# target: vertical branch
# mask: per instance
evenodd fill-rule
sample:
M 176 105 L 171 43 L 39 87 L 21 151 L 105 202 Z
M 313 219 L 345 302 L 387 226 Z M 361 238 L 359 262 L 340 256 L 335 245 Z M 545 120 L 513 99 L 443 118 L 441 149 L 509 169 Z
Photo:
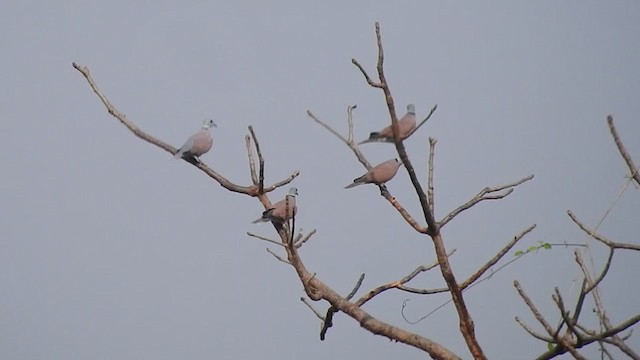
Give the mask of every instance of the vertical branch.
M 253 152 L 251 146 L 251 138 L 249 135 L 245 135 L 245 140 L 247 153 L 249 164 L 250 173 L 253 185 L 257 185 L 258 183 L 258 178 L 255 165 L 255 161 L 253 156 Z
M 353 132 L 353 119 L 352 114 L 353 110 L 357 108 L 357 104 L 352 105 L 348 106 L 347 110 L 348 132 L 348 137 L 347 141 L 349 145 L 354 143 Z
M 249 124 L 248 128 L 253 139 L 258 157 L 259 163 L 259 181 L 257 185 L 259 186 L 258 191 L 259 194 L 262 194 L 264 191 L 264 159 L 260 149 L 260 146 L 254 131 L 253 127 Z
M 434 160 L 435 146 L 438 141 L 430 136 L 429 141 L 430 147 L 428 165 L 428 186 L 427 190 L 428 202 L 429 203 L 431 212 L 435 215 L 434 192 L 434 183 L 433 179 L 434 169 Z
M 369 85 L 382 89 L 391 120 L 391 125 L 397 151 L 408 173 L 419 200 L 427 226 L 427 233 L 432 239 L 442 275 L 451 294 L 459 319 L 460 331 L 474 359 L 487 359 L 476 338 L 473 321 L 465 303 L 460 286 L 458 284 L 448 259 L 445 247 L 438 224 L 431 210 L 426 194 L 419 181 L 402 141 L 399 137 L 399 127 L 394 102 L 389 85 L 384 74 L 384 54 L 379 23 L 375 22 L 375 30 L 378 49 L 377 69 L 379 80 L 378 84 L 371 79 L 356 59 L 352 59 L 352 63 L 362 72 Z

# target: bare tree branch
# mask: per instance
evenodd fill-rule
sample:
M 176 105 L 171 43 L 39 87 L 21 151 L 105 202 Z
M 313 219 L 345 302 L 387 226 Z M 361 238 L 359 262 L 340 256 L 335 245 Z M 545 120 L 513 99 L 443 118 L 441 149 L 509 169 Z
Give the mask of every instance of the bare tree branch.
M 253 128 L 250 124 L 248 128 L 253 139 L 258 157 L 259 161 L 259 173 L 258 180 L 259 178 L 258 185 L 258 193 L 263 193 L 264 189 L 264 159 L 261 151 L 260 146 Z
M 410 137 L 424 124 L 429 120 L 437 108 L 438 105 L 437 104 L 433 106 L 425 118 L 414 128 L 407 134 L 404 140 L 408 139 Z
M 640 314 L 638 314 L 618 325 L 598 334 L 587 336 L 584 337 L 582 342 L 577 342 L 572 345 L 575 349 L 579 349 L 598 341 L 604 341 L 616 346 L 616 342 L 611 339 L 611 337 L 622 332 L 640 322 Z M 554 348 L 537 357 L 540 360 L 548 360 L 568 352 L 568 349 L 563 349 L 560 345 Z M 620 349 L 632 359 L 637 359 L 640 357 L 631 350 L 628 354 L 625 350 L 629 351 L 630 350 L 627 346 L 626 350 Z M 578 323 L 575 327 L 580 327 Z M 548 342 L 547 340 L 542 340 Z
M 501 199 L 512 193 L 513 189 L 517 186 L 534 178 L 533 174 L 509 184 L 492 187 L 487 187 L 482 190 L 473 198 L 466 203 L 460 206 L 445 216 L 439 223 L 440 227 L 442 227 L 462 212 L 472 207 L 478 203 L 485 200 L 492 200 Z M 508 189 L 507 191 L 501 194 L 494 194 L 494 193 Z
M 304 237 L 300 236 L 299 240 L 294 241 L 294 246 L 295 244 L 296 248 L 299 248 L 305 243 L 316 233 L 316 229 L 314 229 L 305 236 Z
M 429 139 L 430 151 L 429 149 L 428 170 L 428 186 L 427 191 L 428 201 L 430 205 L 431 212 L 435 215 L 435 211 L 434 188 L 434 165 L 435 147 L 437 140 L 431 137 Z
M 248 158 L 249 164 L 250 175 L 252 180 L 253 185 L 257 185 L 259 181 L 258 178 L 255 164 L 255 160 L 253 155 L 253 151 L 251 145 L 251 139 L 250 135 L 245 135 L 245 141 Z
M 250 233 L 252 232 L 247 232 L 247 235 L 254 238 L 264 241 L 280 246 L 284 246 L 283 244 L 274 240 L 256 234 Z
M 278 260 L 286 264 L 291 265 L 292 265 L 291 262 L 283 258 L 271 250 L 272 249 L 266 248 L 266 251 L 276 258 Z M 278 244 L 281 245 L 283 244 Z
M 462 283 L 460 287 L 464 290 L 471 285 L 477 280 L 489 269 L 497 263 L 504 255 L 508 253 L 513 246 L 525 236 L 536 228 L 537 224 L 534 224 L 529 227 L 516 236 L 507 244 L 491 259 L 486 263 L 477 271 Z M 516 259 L 511 260 L 515 261 Z
M 320 337 L 321 341 L 324 341 L 326 337 L 326 333 L 329 328 L 333 326 L 332 320 L 334 315 L 339 311 L 335 306 L 331 306 L 327 311 L 326 316 L 325 314 L 324 321 L 320 333 Z M 356 284 L 350 293 L 346 296 L 345 300 L 350 300 L 360 288 L 364 279 L 365 275 L 363 272 L 359 278 Z
M 360 163 L 369 171 L 373 168 L 353 139 L 353 133 L 349 135 L 350 140 L 344 137 L 330 126 L 318 118 L 315 114 L 308 110 L 307 115 L 317 123 L 319 124 L 341 140 L 346 145 L 351 149 Z M 382 195 L 400 214 L 405 220 L 409 224 L 417 231 L 421 233 L 426 233 L 427 229 L 416 221 L 397 200 L 396 198 L 391 195 L 385 185 L 380 185 L 379 187 Z M 355 109 L 355 105 L 348 108 L 348 119 L 349 127 L 352 128 L 352 110 Z
M 591 237 L 600 242 L 611 248 L 618 249 L 623 249 L 640 251 L 640 245 L 624 243 L 615 242 L 610 240 L 605 237 L 594 232 L 594 230 L 589 229 L 585 224 L 580 221 L 574 213 L 570 210 L 568 210 L 567 213 L 573 222 L 582 230 L 586 233 Z
M 355 104 L 351 106 L 348 106 L 347 110 L 348 130 L 348 136 L 346 144 L 347 143 L 354 143 L 354 139 L 353 130 L 354 126 L 353 125 L 353 110 L 357 108 L 357 104 Z
M 352 63 L 358 68 L 365 78 L 365 79 L 370 86 L 377 88 L 382 88 L 383 86 L 381 83 L 372 81 L 372 80 L 366 71 L 362 66 L 357 60 L 352 58 Z
M 432 212 L 426 195 L 418 179 L 413 166 L 409 158 L 403 143 L 399 136 L 400 132 L 394 102 L 389 85 L 384 73 L 384 54 L 379 23 L 376 21 L 375 28 L 378 51 L 377 69 L 379 81 L 378 83 L 373 82 L 365 71 L 355 59 L 351 60 L 363 74 L 368 84 L 383 91 L 391 121 L 391 125 L 396 149 L 401 160 L 411 180 L 413 186 L 418 197 L 427 226 L 427 233 L 432 239 L 442 275 L 450 290 L 459 320 L 460 329 L 466 344 L 474 359 L 487 359 L 475 336 L 474 324 L 454 275 L 447 257 L 446 249 L 437 223 Z
M 621 155 L 625 161 L 630 171 L 630 175 L 635 181 L 640 186 L 640 174 L 638 174 L 638 167 L 634 163 L 631 157 L 627 151 L 618 134 L 614 124 L 612 115 L 608 115 L 607 120 L 610 131 Z
M 548 334 L 553 335 L 554 331 L 550 325 L 544 318 L 533 303 L 529 297 L 524 291 L 517 280 L 514 281 L 514 286 L 525 303 L 527 305 L 534 316 L 547 332 Z
M 309 301 L 305 297 L 301 297 L 300 299 L 321 321 L 325 321 L 325 319 L 319 311 L 315 309 Z
M 164 150 L 173 156 L 177 151 L 177 149 L 157 138 L 143 131 L 127 118 L 126 115 L 117 110 L 113 104 L 108 99 L 99 89 L 97 85 L 91 76 L 87 67 L 72 63 L 73 67 L 82 74 L 95 94 L 96 94 L 106 108 L 109 113 L 118 120 L 136 136 L 141 139 Z M 254 197 L 258 195 L 258 189 L 254 186 L 241 186 L 233 183 L 207 166 L 202 162 L 191 162 L 193 165 L 213 179 L 226 189 L 232 192 L 244 194 Z M 271 186 L 265 189 L 265 193 L 272 191 L 276 188 L 284 185 L 288 183 L 298 176 L 298 172 L 295 172 L 290 178 L 282 182 Z
M 358 306 L 362 306 L 363 305 L 381 293 L 390 289 L 397 288 L 399 289 L 403 287 L 403 285 L 410 281 L 418 275 L 423 272 L 431 270 L 439 265 L 437 260 L 432 263 L 428 265 L 422 265 L 418 267 L 409 274 L 402 278 L 377 287 L 364 295 L 354 303 Z M 447 257 L 451 256 L 455 253 L 456 249 L 452 249 L 447 255 Z M 409 290 L 403 289 L 405 291 Z
M 549 343 L 553 343 L 554 341 L 552 338 L 545 336 L 534 331 L 529 327 L 517 316 L 516 315 L 515 320 L 527 333 L 528 333 L 533 337 L 545 342 Z

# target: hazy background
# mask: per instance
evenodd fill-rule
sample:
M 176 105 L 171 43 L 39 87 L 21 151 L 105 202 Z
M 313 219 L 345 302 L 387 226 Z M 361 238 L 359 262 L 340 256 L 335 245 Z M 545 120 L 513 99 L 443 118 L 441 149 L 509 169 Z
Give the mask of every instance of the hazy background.
M 319 321 L 299 300 L 304 291 L 294 271 L 265 252 L 267 244 L 246 237 L 247 230 L 274 237 L 272 226 L 250 224 L 263 211 L 256 200 L 228 192 L 186 162 L 169 161 L 170 155 L 136 138 L 108 114 L 71 62 L 88 66 L 101 89 L 137 126 L 178 147 L 207 117 L 217 120 L 214 149 L 202 159 L 234 183 L 250 184 L 243 138 L 248 124 L 255 126 L 267 161 L 266 178 L 270 184 L 300 169 L 297 225 L 319 233 L 300 252 L 308 268 L 337 291 L 346 295 L 362 272 L 367 274 L 360 294 L 434 260 L 432 243 L 412 230 L 372 185 L 345 191 L 342 187 L 364 171 L 344 144 L 306 117 L 307 108 L 346 134 L 346 106 L 356 103 L 355 132 L 359 139 L 389 122 L 381 91 L 369 87 L 350 60 L 356 58 L 373 73 L 376 59 L 374 21 L 382 23 L 387 75 L 401 115 L 407 103 L 415 103 L 420 118 L 436 103 L 436 114 L 406 145 L 420 177 L 426 181 L 427 137 L 436 137 L 436 211 L 438 219 L 486 186 L 509 182 L 533 173 L 537 176 L 502 202 L 486 202 L 459 216 L 443 230 L 446 245 L 459 250 L 451 260 L 459 280 L 464 279 L 521 230 L 536 222 L 539 227 L 515 249 L 546 242 L 583 242 L 588 239 L 565 215 L 568 208 L 593 227 L 625 183 L 626 168 L 610 136 L 605 119 L 611 113 L 631 155 L 640 163 L 640 71 L 640 3 L 633 1 L 444 2 L 406 1 L 299 2 L 127 1 L 5 1 L 0 4 L 0 147 L 0 359 L 382 359 L 387 358 L 424 359 L 424 353 L 370 334 L 343 314 L 337 315 L 324 343 L 319 340 Z M 513 320 L 516 315 L 540 329 L 512 286 L 517 278 L 552 323 L 559 318 L 550 296 L 556 285 L 573 304 L 580 276 L 571 249 L 556 248 L 526 257 L 466 294 L 481 345 L 491 359 L 531 358 L 545 351 L 547 345 L 529 337 Z M 434 340 L 469 359 L 451 304 L 415 326 L 403 322 L 400 312 L 403 299 L 411 299 L 405 314 L 415 320 L 446 300 L 446 296 L 423 297 L 390 291 L 364 306 L 374 316 Z M 638 254 L 620 252 L 602 288 L 611 319 L 615 324 L 638 312 Z M 639 191 L 631 185 L 601 227 L 601 232 L 618 241 L 637 243 Z M 388 187 L 418 220 L 421 212 L 404 168 Z M 391 145 L 373 144 L 362 148 L 374 164 L 396 156 Z M 436 270 L 415 279 L 411 286 L 432 288 L 444 285 Z M 601 245 L 593 244 L 598 269 L 604 256 Z M 595 325 L 589 307 L 582 317 L 588 325 Z M 272 193 L 272 201 L 282 197 L 287 188 Z M 640 349 L 637 333 L 628 343 Z M 590 358 L 600 357 L 595 348 L 585 353 Z

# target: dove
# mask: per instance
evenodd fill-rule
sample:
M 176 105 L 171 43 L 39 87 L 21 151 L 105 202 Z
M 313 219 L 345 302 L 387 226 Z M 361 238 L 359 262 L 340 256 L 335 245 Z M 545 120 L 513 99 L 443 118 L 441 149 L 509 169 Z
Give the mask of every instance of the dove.
M 353 180 L 353 182 L 345 187 L 345 190 L 359 185 L 372 183 L 378 185 L 385 183 L 393 178 L 397 173 L 398 169 L 402 163 L 397 158 L 393 158 L 395 159 L 388 160 L 375 166 L 365 174 Z
M 200 130 L 188 138 L 182 147 L 178 150 L 174 156 L 174 159 L 182 158 L 190 162 L 199 162 L 199 157 L 208 152 L 211 148 L 213 144 L 213 140 L 210 131 L 210 127 L 217 127 L 214 121 L 209 119 L 204 121 Z
M 398 120 L 399 138 L 401 141 L 407 138 L 416 126 L 415 104 L 409 104 L 407 107 L 407 113 Z M 377 132 L 370 132 L 369 138 L 363 141 L 358 144 L 359 145 L 372 142 L 394 142 L 393 132 L 391 124 L 383 129 Z
M 290 219 L 295 216 L 297 212 L 296 201 L 295 195 L 298 195 L 298 191 L 296 187 L 291 187 L 288 194 L 285 199 L 281 200 L 274 204 L 269 208 L 264 211 L 261 217 L 252 222 L 253 223 L 265 222 L 272 221 L 278 223 L 282 223 Z

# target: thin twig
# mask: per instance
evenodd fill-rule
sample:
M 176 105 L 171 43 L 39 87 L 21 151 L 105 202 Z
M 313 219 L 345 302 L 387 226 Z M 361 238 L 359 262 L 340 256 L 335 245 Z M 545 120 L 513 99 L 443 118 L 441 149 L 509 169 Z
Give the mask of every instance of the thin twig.
M 255 165 L 255 162 L 251 145 L 251 138 L 249 135 L 245 135 L 245 141 L 248 158 L 249 164 L 250 174 L 252 181 L 253 185 L 258 185 L 258 178 Z
M 621 139 L 618 134 L 614 124 L 612 115 L 608 115 L 607 120 L 610 131 L 621 155 L 625 161 L 630 171 L 631 177 L 635 180 L 638 185 L 640 185 L 640 175 L 638 172 L 638 167 L 634 163 L 631 157 L 627 151 Z
M 466 203 L 460 206 L 445 216 L 439 223 L 440 227 L 442 227 L 462 212 L 472 207 L 478 203 L 485 200 L 492 200 L 501 199 L 509 195 L 515 187 L 534 178 L 533 174 L 509 184 L 492 187 L 487 187 L 482 190 L 473 198 Z M 493 193 L 505 190 L 508 189 L 505 193 L 493 195 Z
M 291 265 L 292 265 L 291 262 L 283 258 L 271 250 L 272 249 L 266 248 L 266 251 L 272 255 L 278 260 L 286 264 Z
M 283 244 L 274 240 L 256 234 L 250 233 L 252 232 L 247 232 L 247 235 L 254 238 L 264 241 L 280 246 L 284 246 Z
M 248 127 L 252 138 L 255 145 L 256 151 L 259 161 L 259 175 L 258 190 L 259 194 L 262 194 L 264 190 L 264 173 L 265 163 L 260 147 L 257 137 L 252 126 L 250 124 Z
M 412 272 L 402 278 L 377 287 L 368 292 L 355 302 L 358 307 L 363 305 L 381 293 L 390 289 L 397 288 L 401 288 L 405 284 L 410 281 L 418 275 L 423 272 L 431 270 L 439 265 L 437 260 L 432 263 L 427 265 L 422 265 L 413 270 Z M 456 251 L 456 249 L 452 249 L 447 255 L 448 258 L 453 255 Z M 408 291 L 406 287 L 403 291 Z
M 325 340 L 328 329 L 333 326 L 332 320 L 334 315 L 339 311 L 336 307 L 332 306 L 328 310 L 324 317 L 324 321 L 322 325 L 320 333 L 320 337 L 321 341 Z M 356 284 L 352 290 L 345 299 L 350 300 L 360 288 L 364 279 L 365 275 L 363 272 L 359 278 Z
M 529 297 L 524 291 L 517 280 L 514 281 L 514 286 L 525 303 L 527 305 L 534 316 L 547 332 L 548 334 L 552 335 L 554 332 L 553 328 L 549 324 L 544 318 L 533 303 Z
M 363 67 L 357 60 L 352 58 L 352 63 L 358 68 L 365 78 L 365 79 L 370 86 L 377 88 L 381 88 L 384 86 L 381 83 L 372 81 L 372 80 L 366 71 Z
M 350 148 L 358 160 L 367 170 L 367 171 L 372 169 L 371 165 L 352 138 L 351 137 L 351 142 L 326 123 L 318 118 L 315 114 L 308 110 L 307 115 L 317 123 L 319 124 L 341 140 L 346 145 Z M 381 195 L 398 211 L 405 221 L 417 231 L 421 233 L 426 233 L 427 229 L 416 221 L 397 200 L 397 199 L 390 194 L 385 185 L 380 185 Z M 350 108 L 354 110 L 354 107 Z
M 304 237 L 300 236 L 299 240 L 295 240 L 294 242 L 294 246 L 295 244 L 296 248 L 299 248 L 305 243 L 316 233 L 316 229 L 314 229 L 305 236 Z
M 435 217 L 435 211 L 434 188 L 434 165 L 435 147 L 437 140 L 431 137 L 429 139 L 429 147 L 430 145 L 428 164 L 428 187 L 427 191 L 428 201 L 430 205 L 431 211 Z
M 424 124 L 429 120 L 437 108 L 438 106 L 437 104 L 433 106 L 425 118 L 415 127 L 408 133 L 403 141 L 405 141 L 412 135 Z
M 528 333 L 533 337 L 545 342 L 550 343 L 555 343 L 555 340 L 547 336 L 545 336 L 534 331 L 529 327 L 517 316 L 516 315 L 515 320 L 527 333 Z
M 321 321 L 325 321 L 325 319 L 320 312 L 311 305 L 307 298 L 303 297 L 301 297 L 300 300 L 317 316 Z
M 517 261 L 523 257 L 519 256 L 512 259 L 499 267 L 495 270 L 491 269 L 491 273 L 478 280 L 479 279 L 475 275 L 484 273 L 491 267 L 487 267 L 483 272 L 478 271 L 464 281 L 460 286 L 463 292 L 464 292 L 486 281 L 505 268 L 516 261 Z M 402 315 L 405 321 L 410 324 L 416 324 L 424 320 L 453 301 L 453 299 L 449 299 L 416 320 L 409 320 L 404 313 L 404 309 L 406 306 L 406 301 L 403 305 Z M 449 291 L 449 289 L 445 287 L 432 289 L 421 289 L 411 288 L 403 286 L 398 289 L 417 294 L 426 295 L 442 293 Z M 527 234 L 535 228 L 535 224 L 515 236 L 513 240 L 508 244 L 491 260 L 487 264 L 491 263 L 504 251 L 508 252 L 510 248 Z M 567 244 L 549 244 L 552 246 L 567 246 Z
M 611 248 L 633 250 L 640 251 L 640 245 L 625 243 L 614 242 L 590 229 L 583 223 L 579 220 L 575 214 L 570 210 L 566 212 L 571 219 L 577 226 L 591 237 L 600 242 Z
M 353 129 L 353 110 L 357 108 L 357 104 L 353 104 L 355 105 L 348 106 L 347 111 L 348 130 L 348 134 L 347 143 L 352 143 L 354 142 Z
M 525 236 L 536 228 L 537 224 L 534 224 L 529 227 L 516 236 L 507 244 L 491 259 L 486 263 L 477 271 L 462 283 L 461 288 L 464 289 L 468 287 L 472 284 L 478 279 L 489 269 L 493 266 L 506 254 L 507 254 L 512 247 Z M 500 270 L 500 269 L 492 273 L 494 274 Z
M 290 176 L 269 186 L 265 187 L 263 193 L 268 193 L 278 188 L 286 185 L 292 182 L 296 177 L 300 175 L 300 171 L 294 171 Z M 257 188 L 256 190 L 256 195 L 254 196 L 258 196 L 257 192 Z

